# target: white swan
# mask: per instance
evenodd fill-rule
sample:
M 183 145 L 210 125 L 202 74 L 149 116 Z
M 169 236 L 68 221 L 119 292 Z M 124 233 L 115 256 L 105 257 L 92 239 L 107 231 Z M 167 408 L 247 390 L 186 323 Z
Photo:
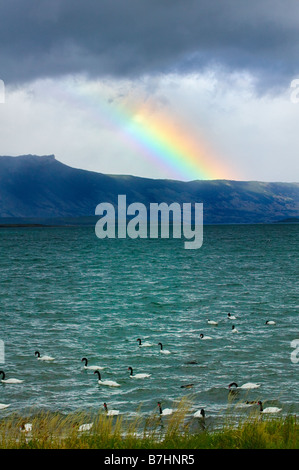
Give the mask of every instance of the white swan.
M 268 413 L 277 413 L 283 410 L 281 409 L 283 408 L 273 407 L 268 407 L 264 409 L 263 408 L 262 402 L 260 401 L 258 401 L 258 403 L 260 406 L 260 412 L 263 413 L 267 414 Z
M 217 326 L 218 324 L 218 322 L 213 320 L 208 320 L 207 323 L 211 325 Z
M 130 370 L 130 378 L 141 379 L 143 379 L 151 376 L 151 374 L 145 373 L 140 373 L 133 375 L 133 371 L 132 367 L 128 367 L 128 370 Z
M 0 376 L 2 375 L 3 378 L 1 380 L 2 383 L 13 384 L 17 384 L 25 382 L 23 380 L 15 379 L 16 378 L 5 379 L 5 375 L 4 371 L 0 371 Z
M 158 344 L 160 347 L 160 353 L 166 354 L 170 354 L 172 353 L 168 350 L 163 349 L 163 346 L 161 342 L 158 343 Z
M 85 362 L 85 365 L 83 367 L 84 369 L 89 370 L 102 370 L 105 368 L 103 367 L 95 365 L 89 366 L 88 367 L 88 362 L 87 357 L 86 359 L 85 357 L 81 359 L 81 362 Z
M 30 433 L 32 430 L 32 423 L 23 423 L 20 427 L 20 431 L 26 433 Z
M 104 402 L 104 407 L 107 414 L 107 416 L 114 416 L 119 415 L 119 410 L 108 410 L 107 404 L 105 403 Z
M 265 324 L 268 325 L 276 325 L 276 323 L 277 322 L 273 321 L 269 320 L 271 321 L 266 321 Z
M 201 333 L 200 335 L 200 339 L 203 340 L 211 340 L 212 338 L 213 337 L 207 336 L 205 336 L 205 335 Z
M 153 344 L 149 342 L 142 343 L 141 339 L 139 338 L 138 337 L 137 342 L 138 342 L 140 347 L 149 347 L 153 346 Z
M 4 404 L 0 403 L 0 410 L 8 408 L 10 405 L 11 404 Z
M 99 371 L 95 369 L 94 374 L 98 374 L 98 383 L 101 385 L 114 387 L 118 387 L 121 385 L 117 383 L 117 382 L 109 380 L 101 380 L 101 375 Z
M 39 351 L 36 351 L 35 354 L 36 357 L 37 355 L 37 359 L 43 361 L 52 361 L 56 358 L 50 356 L 44 355 L 45 356 L 41 356 Z
M 231 313 L 228 313 L 227 315 L 228 319 L 235 320 L 236 320 L 236 318 L 233 314 L 232 316 Z
M 203 409 L 196 411 L 193 416 L 196 418 L 204 419 L 205 417 L 205 410 Z
M 160 416 L 164 416 L 171 415 L 173 413 L 173 409 L 169 408 L 167 408 L 163 410 L 162 409 L 161 402 L 158 402 L 159 412 L 160 412 Z
M 240 389 L 255 389 L 260 387 L 260 384 L 252 383 L 246 383 L 241 386 L 238 386 L 238 384 L 234 382 L 230 383 L 228 387 L 230 391 L 232 386 L 233 387 Z
M 91 430 L 92 426 L 93 428 L 93 423 L 88 423 L 80 425 L 78 431 L 81 432 L 85 432 Z

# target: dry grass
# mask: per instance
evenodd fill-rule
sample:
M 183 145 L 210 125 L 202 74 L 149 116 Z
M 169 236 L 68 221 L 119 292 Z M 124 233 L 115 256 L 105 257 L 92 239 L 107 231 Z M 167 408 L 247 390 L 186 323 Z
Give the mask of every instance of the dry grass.
M 103 412 L 94 415 L 79 411 L 65 415 L 60 413 L 42 412 L 27 418 L 14 414 L 3 417 L 0 421 L 0 448 L 5 449 L 153 449 L 265 449 L 271 448 L 290 449 L 299 449 L 299 436 L 296 416 L 291 415 L 286 417 L 269 417 L 253 414 L 234 425 L 229 424 L 229 414 L 220 429 L 212 430 L 202 425 L 194 426 L 195 419 L 190 418 L 190 402 L 183 400 L 173 414 L 168 417 L 161 418 L 155 414 L 146 419 L 137 416 L 135 420 L 129 420 L 121 416 L 109 417 Z M 78 432 L 80 424 L 93 422 L 92 430 L 85 432 Z M 27 433 L 19 429 L 27 422 L 32 423 L 32 431 Z

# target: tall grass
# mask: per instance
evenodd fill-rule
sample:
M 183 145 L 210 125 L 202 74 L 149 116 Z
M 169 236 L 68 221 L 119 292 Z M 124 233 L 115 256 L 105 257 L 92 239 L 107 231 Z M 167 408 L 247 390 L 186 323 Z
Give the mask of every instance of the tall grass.
M 101 412 L 96 415 L 80 411 L 66 415 L 56 412 L 41 412 L 33 416 L 22 417 L 16 414 L 12 414 L 0 419 L 0 449 L 7 449 L 275 449 L 299 449 L 299 433 L 295 414 L 284 417 L 268 417 L 257 414 L 253 414 L 237 422 L 229 421 L 228 415 L 220 428 L 211 429 L 190 415 L 190 403 L 183 399 L 174 414 L 166 418 L 154 415 L 146 419 L 137 414 L 136 419 L 130 421 L 122 416 L 110 417 Z M 80 424 L 93 422 L 92 430 L 85 432 L 78 432 Z M 32 423 L 32 432 L 25 432 L 20 430 L 25 422 Z

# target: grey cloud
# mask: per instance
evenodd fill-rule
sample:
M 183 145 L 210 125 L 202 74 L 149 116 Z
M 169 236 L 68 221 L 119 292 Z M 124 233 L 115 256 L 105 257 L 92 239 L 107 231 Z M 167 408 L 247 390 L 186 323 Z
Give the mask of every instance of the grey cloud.
M 38 78 L 59 76 L 67 74 L 85 74 L 90 77 L 101 76 L 128 77 L 174 72 L 200 72 L 208 67 L 219 66 L 229 70 L 246 70 L 256 75 L 264 88 L 284 84 L 299 72 L 298 59 L 299 31 L 299 2 L 295 0 L 254 0 L 250 2 L 240 2 L 236 0 L 217 1 L 205 0 L 80 0 L 0 0 L 0 77 L 7 83 L 20 83 Z

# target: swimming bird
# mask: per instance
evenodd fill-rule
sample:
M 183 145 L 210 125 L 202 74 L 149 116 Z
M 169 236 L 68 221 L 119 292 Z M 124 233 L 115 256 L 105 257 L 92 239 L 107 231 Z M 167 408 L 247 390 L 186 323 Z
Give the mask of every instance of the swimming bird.
M 228 387 L 230 391 L 232 386 L 233 387 L 240 389 L 255 389 L 260 387 L 260 384 L 252 383 L 246 383 L 241 386 L 238 386 L 238 384 L 234 382 L 230 383 Z
M 159 412 L 160 412 L 160 416 L 164 416 L 171 415 L 173 413 L 173 409 L 169 408 L 167 408 L 163 410 L 162 409 L 161 402 L 158 402 Z
M 107 404 L 105 402 L 104 404 L 104 408 L 107 414 L 107 416 L 115 416 L 119 414 L 119 410 L 108 410 Z
M 20 380 L 15 378 L 5 379 L 5 375 L 4 371 L 0 371 L 0 376 L 2 376 L 1 382 L 3 383 L 12 384 L 16 384 L 23 383 L 23 380 Z
M 10 405 L 11 404 L 4 404 L 0 403 L 0 410 L 8 408 Z
M 207 323 L 211 325 L 217 326 L 218 324 L 218 322 L 213 320 L 208 320 Z
M 188 389 L 193 387 L 194 386 L 193 382 L 192 384 L 181 385 L 180 389 L 181 388 L 188 388 Z
M 28 433 L 32 431 L 32 423 L 22 423 L 20 427 L 20 431 L 26 433 Z
M 35 357 L 36 355 L 38 360 L 47 361 L 52 361 L 56 358 L 50 356 L 44 355 L 45 356 L 41 356 L 39 351 L 36 351 L 35 353 Z
M 133 375 L 133 371 L 132 367 L 128 367 L 128 370 L 130 370 L 130 378 L 141 379 L 143 379 L 151 376 L 151 374 L 145 373 L 140 373 Z
M 99 371 L 95 369 L 94 374 L 98 374 L 98 383 L 101 385 L 109 386 L 113 387 L 117 387 L 121 385 L 117 383 L 117 382 L 109 380 L 101 380 L 101 375 Z
M 235 320 L 237 318 L 233 315 L 230 314 L 232 313 L 228 313 L 227 316 L 229 319 Z
M 85 432 L 91 430 L 91 429 L 93 425 L 93 423 L 86 423 L 81 425 L 80 424 L 78 431 L 81 432 Z
M 268 407 L 264 409 L 263 408 L 262 402 L 260 401 L 258 401 L 258 403 L 260 406 L 260 412 L 263 413 L 267 414 L 268 413 L 277 413 L 283 410 L 281 409 L 283 408 L 273 407 Z
M 205 410 L 203 409 L 196 411 L 193 416 L 196 418 L 204 419 L 205 417 Z
M 274 321 L 266 321 L 265 324 L 270 325 L 276 325 L 276 322 Z
M 163 346 L 161 342 L 158 343 L 158 344 L 160 347 L 160 353 L 166 354 L 170 354 L 172 353 L 168 350 L 163 349 Z
M 149 342 L 142 343 L 141 339 L 139 338 L 138 337 L 137 342 L 138 342 L 140 347 L 149 347 L 153 346 L 153 344 Z
M 232 332 L 234 333 L 238 333 L 239 332 L 235 327 L 235 325 L 232 325 Z
M 105 368 L 103 367 L 95 365 L 93 366 L 88 366 L 88 362 L 87 357 L 86 359 L 85 357 L 81 359 L 81 362 L 83 362 L 86 364 L 82 367 L 85 369 L 88 370 L 102 370 Z
M 213 337 L 207 336 L 205 336 L 205 335 L 201 333 L 200 335 L 200 339 L 205 340 L 211 340 L 212 338 Z

